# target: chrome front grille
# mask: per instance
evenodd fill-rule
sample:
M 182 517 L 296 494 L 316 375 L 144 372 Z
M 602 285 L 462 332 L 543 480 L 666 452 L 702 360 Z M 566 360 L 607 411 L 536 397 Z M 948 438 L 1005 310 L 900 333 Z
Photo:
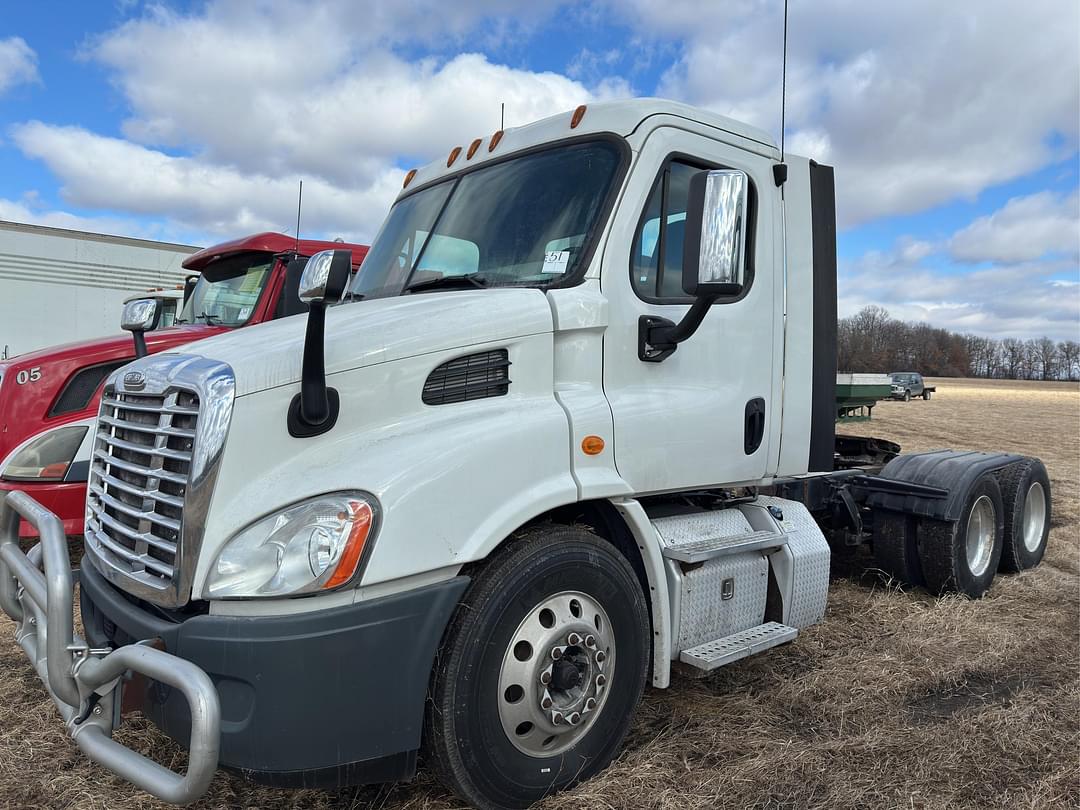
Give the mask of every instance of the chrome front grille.
M 172 589 L 180 564 L 184 505 L 191 476 L 200 405 L 197 392 L 170 387 L 164 394 L 139 394 L 119 392 L 111 385 L 104 390 L 92 455 L 88 485 L 86 532 L 91 549 L 111 567 L 152 590 L 161 591 Z

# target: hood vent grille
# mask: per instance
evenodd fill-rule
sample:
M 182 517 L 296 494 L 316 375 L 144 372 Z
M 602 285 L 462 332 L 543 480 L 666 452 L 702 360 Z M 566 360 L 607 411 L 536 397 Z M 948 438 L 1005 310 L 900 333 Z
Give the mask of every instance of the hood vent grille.
M 508 351 L 503 349 L 462 356 L 442 364 L 432 371 L 425 382 L 421 400 L 428 405 L 441 405 L 507 395 L 510 383 Z

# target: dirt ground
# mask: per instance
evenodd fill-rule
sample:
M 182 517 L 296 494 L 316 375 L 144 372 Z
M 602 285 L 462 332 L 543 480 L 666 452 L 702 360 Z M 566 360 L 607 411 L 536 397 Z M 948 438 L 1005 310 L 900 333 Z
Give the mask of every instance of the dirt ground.
M 1039 569 L 998 579 L 985 599 L 934 598 L 921 591 L 904 592 L 883 584 L 869 571 L 834 575 L 827 619 L 789 645 L 730 666 L 704 680 L 677 679 L 670 690 L 648 689 L 620 758 L 600 777 L 539 805 L 546 810 L 578 808 L 1060 808 L 1080 806 L 1080 387 L 1070 384 L 938 380 L 939 394 L 930 401 L 880 403 L 871 422 L 848 430 L 893 439 L 912 451 L 945 447 L 1015 451 L 1044 458 L 1052 480 L 1054 516 L 1048 554 Z M 158 808 L 164 806 L 89 764 L 62 731 L 60 720 L 11 637 L 11 623 L 0 619 L 0 807 Z M 460 805 L 422 773 L 413 783 L 330 793 L 272 791 L 220 773 L 200 808 L 448 808 Z M 150 727 L 127 725 L 117 738 L 176 767 L 184 754 Z

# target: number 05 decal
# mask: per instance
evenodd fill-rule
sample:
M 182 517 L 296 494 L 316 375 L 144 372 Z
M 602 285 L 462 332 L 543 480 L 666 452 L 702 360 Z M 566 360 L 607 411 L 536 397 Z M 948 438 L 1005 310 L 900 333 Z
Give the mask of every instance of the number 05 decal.
M 42 376 L 40 367 L 35 367 L 28 370 L 25 369 L 18 372 L 16 376 L 16 382 L 20 385 L 24 385 L 29 382 L 36 382 L 40 380 Z

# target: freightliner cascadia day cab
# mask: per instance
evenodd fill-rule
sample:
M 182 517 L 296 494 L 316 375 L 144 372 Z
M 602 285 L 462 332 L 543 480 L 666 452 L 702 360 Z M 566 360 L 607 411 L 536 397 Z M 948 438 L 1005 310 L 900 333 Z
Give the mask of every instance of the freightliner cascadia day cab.
M 474 807 L 521 807 L 601 771 L 618 751 L 644 686 L 668 687 L 674 667 L 700 674 L 794 638 L 825 615 L 832 544 L 871 544 L 879 566 L 906 582 L 979 597 L 999 572 L 1038 564 L 1047 540 L 1051 492 L 1041 462 L 1013 455 L 945 451 L 904 456 L 889 442 L 835 437 L 835 243 L 832 169 L 801 157 L 782 157 L 766 133 L 713 114 L 666 101 L 638 100 L 584 107 L 456 148 L 442 161 L 410 174 L 358 273 L 348 282 L 349 254 L 334 250 L 311 257 L 300 286 L 310 314 L 216 337 L 132 363 L 109 377 L 94 441 L 80 590 L 85 637 L 73 635 L 71 572 L 58 521 L 19 492 L 0 506 L 0 599 L 76 742 L 91 758 L 161 798 L 182 803 L 202 796 L 219 766 L 274 785 L 330 786 L 410 778 L 419 757 Z M 190 751 L 183 777 L 110 739 L 123 707 L 137 707 Z M 38 525 L 44 542 L 25 555 L 14 542 L 18 514 Z
M 103 384 L 110 373 L 134 359 L 137 351 L 130 335 L 64 345 L 20 355 L 0 364 L 0 491 L 23 491 L 61 518 L 68 535 L 82 535 L 85 512 L 86 487 Z M 357 267 L 366 254 L 366 246 L 296 239 L 270 231 L 210 247 L 185 258 L 182 267 L 200 275 L 186 291 L 186 299 L 171 328 L 157 328 L 168 315 L 159 308 L 142 343 L 149 354 L 163 352 L 215 334 L 307 311 L 296 294 L 304 263 L 313 253 L 330 248 L 350 250 Z M 25 520 L 20 527 L 24 537 L 37 537 L 36 530 Z M 139 298 L 155 299 L 152 293 Z

